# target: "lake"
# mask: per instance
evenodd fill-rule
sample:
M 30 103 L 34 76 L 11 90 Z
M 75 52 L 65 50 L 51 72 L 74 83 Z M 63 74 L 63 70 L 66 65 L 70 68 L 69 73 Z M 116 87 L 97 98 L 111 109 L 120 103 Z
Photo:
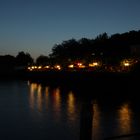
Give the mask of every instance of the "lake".
M 33 82 L 24 80 L 1 80 L 0 83 L 0 139 L 3 140 L 65 140 L 96 140 L 113 139 L 118 136 L 130 135 L 127 137 L 118 137 L 118 139 L 123 140 L 136 140 L 140 139 L 140 100 L 135 92 L 139 93 L 139 91 L 133 89 L 134 87 L 128 90 L 127 86 L 123 89 L 117 86 L 111 87 L 108 85 L 102 87 L 95 85 L 85 86 L 75 86 L 77 85 L 70 86 L 66 84 L 61 85 L 57 84 L 49 84 L 37 82 Z

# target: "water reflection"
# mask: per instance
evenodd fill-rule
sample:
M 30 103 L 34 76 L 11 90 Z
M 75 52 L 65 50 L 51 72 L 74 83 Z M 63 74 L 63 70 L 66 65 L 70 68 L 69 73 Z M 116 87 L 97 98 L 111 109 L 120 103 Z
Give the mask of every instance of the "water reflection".
M 102 133 L 101 126 L 101 114 L 99 106 L 96 100 L 93 102 L 93 113 L 94 111 L 93 118 L 93 123 L 92 121 L 93 129 L 92 131 L 93 135 L 94 140 L 95 139 L 99 139 L 99 136 L 100 138 L 102 134 L 100 133 Z
M 46 106 L 45 104 L 47 111 L 49 108 L 49 104 L 50 100 L 49 99 L 49 88 L 48 85 L 45 89 L 45 102 Z
M 132 128 L 132 111 L 129 104 L 128 103 L 124 103 L 120 108 L 118 111 L 118 117 L 119 125 L 119 129 L 122 134 L 126 134 L 131 133 L 132 129 L 131 126 Z
M 92 140 L 92 128 L 93 114 L 93 105 L 91 101 L 90 101 L 87 100 L 83 102 L 81 107 L 80 122 L 80 140 Z
M 55 120 L 59 120 L 61 116 L 61 99 L 60 90 L 61 89 L 57 88 L 53 90 L 52 94 L 53 100 L 52 99 L 53 105 L 52 103 L 53 106 L 53 110 L 55 111 L 53 111 L 55 119 Z
M 74 131 L 76 131 L 78 136 L 79 134 L 80 136 L 80 140 L 93 140 L 91 139 L 100 140 L 106 138 L 106 137 L 122 135 L 127 134 L 134 132 L 132 125 L 134 120 L 133 119 L 133 109 L 131 108 L 131 104 L 128 102 L 123 101 L 115 100 L 114 104 L 110 105 L 109 100 L 103 100 L 99 101 L 98 97 L 96 100 L 91 98 L 84 98 L 85 96 L 82 97 L 82 94 L 74 92 L 74 91 L 70 89 L 68 90 L 64 90 L 60 87 L 42 86 L 41 84 L 31 83 L 29 85 L 30 89 L 29 96 L 29 102 L 30 108 L 33 112 L 37 110 L 40 114 L 41 112 L 46 118 L 46 116 L 51 119 L 51 122 L 59 124 L 59 126 L 66 125 L 65 127 L 71 127 L 71 129 L 72 133 L 76 133 Z M 73 131 L 73 127 L 78 128 Z
M 62 96 L 61 92 L 59 87 L 55 88 L 51 88 L 48 86 L 44 87 L 46 88 L 42 88 L 42 85 L 34 83 L 30 83 L 29 85 L 30 89 L 29 96 L 29 103 L 32 110 L 36 110 L 36 109 L 40 112 L 42 112 L 43 108 L 46 108 L 46 110 L 52 110 L 53 116 L 55 120 L 60 120 L 62 111 L 61 113 L 62 107 L 64 110 L 65 105 L 65 103 L 63 107 L 62 102 Z M 74 121 L 76 118 L 76 113 L 75 115 L 76 107 L 75 100 L 76 100 L 73 92 L 72 91 L 68 91 L 70 92 L 65 93 L 67 98 L 65 99 L 63 99 L 64 100 L 66 101 L 66 112 L 69 119 L 69 120 Z M 45 103 L 45 107 L 43 106 Z M 65 98 L 64 96 L 63 98 Z M 43 90 L 44 89 L 44 92 Z
M 41 112 L 42 110 L 42 90 L 41 92 L 42 88 L 40 84 L 37 86 L 37 106 L 39 111 Z
M 42 88 L 40 84 L 32 83 L 30 83 L 29 87 L 30 85 L 30 95 L 29 98 L 30 106 L 33 110 L 37 105 L 38 111 L 40 111 L 41 113 L 42 109 Z
M 75 120 L 75 116 L 76 118 L 75 113 L 75 99 L 74 94 L 71 90 L 68 94 L 67 103 L 67 107 L 68 115 L 71 120 Z
M 30 95 L 29 93 L 30 97 L 29 95 L 30 99 L 29 97 L 30 102 L 30 106 L 33 110 L 35 103 L 35 92 L 37 89 L 37 84 L 36 83 L 32 83 L 30 84 L 29 82 L 30 90 Z

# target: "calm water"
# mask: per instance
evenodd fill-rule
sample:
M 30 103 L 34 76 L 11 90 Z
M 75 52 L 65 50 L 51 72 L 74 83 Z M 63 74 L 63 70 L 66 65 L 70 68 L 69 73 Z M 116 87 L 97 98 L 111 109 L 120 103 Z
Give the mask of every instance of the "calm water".
M 121 97 L 117 98 L 113 96 L 104 98 L 104 97 L 108 90 L 102 90 L 102 97 L 91 97 L 91 96 L 87 98 L 88 94 L 101 94 L 96 90 L 94 90 L 94 86 L 90 89 L 85 90 L 81 89 L 76 90 L 73 88 L 65 86 L 53 86 L 25 81 L 1 81 L 0 84 L 0 139 L 3 140 L 43 140 L 83 140 L 86 136 L 85 140 L 90 139 L 90 134 L 92 140 L 103 140 L 109 137 L 122 135 L 136 133 L 140 133 L 140 111 L 139 98 L 129 98 Z M 121 138 L 121 140 L 139 140 L 140 136 L 133 136 L 128 138 Z M 112 93 L 119 92 L 114 90 Z

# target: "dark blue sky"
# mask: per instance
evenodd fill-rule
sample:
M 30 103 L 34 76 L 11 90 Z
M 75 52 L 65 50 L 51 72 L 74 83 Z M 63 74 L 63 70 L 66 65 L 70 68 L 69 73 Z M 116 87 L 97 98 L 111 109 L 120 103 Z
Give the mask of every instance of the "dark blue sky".
M 132 30 L 140 30 L 140 0 L 0 0 L 0 55 L 7 54 L 16 55 L 19 51 L 23 51 L 28 52 L 35 58 L 41 54 L 46 55 L 50 53 L 52 48 L 56 43 L 60 43 L 65 40 L 71 39 L 72 38 L 79 39 L 83 37 L 94 38 L 101 33 L 106 32 L 110 35 L 116 33 L 121 33 L 126 32 Z

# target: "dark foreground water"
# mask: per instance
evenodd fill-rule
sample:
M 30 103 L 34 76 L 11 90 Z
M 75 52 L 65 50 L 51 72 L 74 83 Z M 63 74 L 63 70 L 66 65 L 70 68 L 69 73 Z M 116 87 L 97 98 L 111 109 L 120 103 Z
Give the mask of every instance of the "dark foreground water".
M 94 83 L 89 89 L 88 87 L 82 88 L 78 87 L 78 88 L 69 87 L 66 85 L 62 86 L 56 85 L 50 85 L 27 81 L 15 81 L 1 81 L 0 84 L 0 140 L 103 140 L 110 137 L 119 136 L 137 133 L 128 137 L 121 137 L 117 139 L 124 140 L 140 140 L 140 100 L 137 96 L 133 96 L 133 90 L 130 91 L 126 90 L 126 92 L 131 92 L 132 96 L 128 97 L 123 94 L 128 87 L 125 87 L 121 92 L 121 89 L 118 90 L 114 88 L 112 90 L 108 90 L 112 87 L 109 86 L 104 89 L 98 91 L 98 86 L 95 91 Z M 114 95 L 119 91 L 119 97 Z M 108 94 L 109 91 L 112 94 Z M 135 92 L 140 92 L 135 90 Z

